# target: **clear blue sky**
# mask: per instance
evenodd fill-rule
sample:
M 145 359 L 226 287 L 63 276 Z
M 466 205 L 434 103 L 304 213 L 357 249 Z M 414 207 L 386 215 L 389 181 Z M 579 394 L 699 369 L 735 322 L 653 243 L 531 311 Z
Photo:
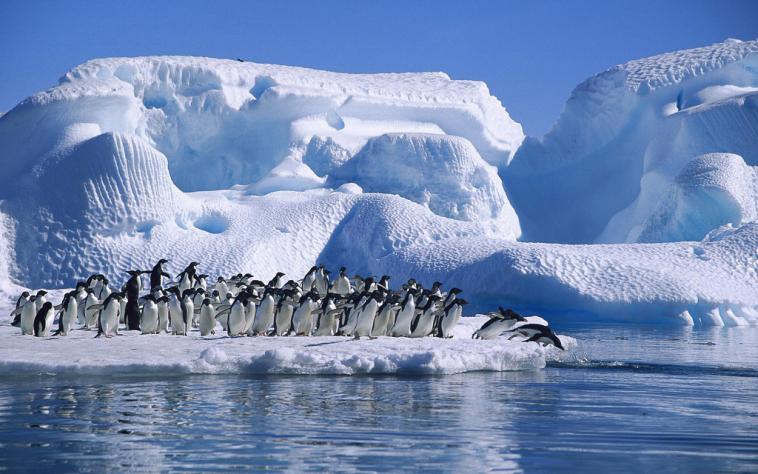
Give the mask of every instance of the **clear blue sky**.
M 346 72 L 446 71 L 452 78 L 483 80 L 529 134 L 538 135 L 548 130 L 559 114 L 572 88 L 589 76 L 617 63 L 666 51 L 707 45 L 728 38 L 758 39 L 758 0 L 680 1 L 490 1 L 236 1 L 74 1 L 0 0 L 0 111 L 9 109 L 32 92 L 54 85 L 60 76 L 77 64 L 93 57 L 173 54 L 244 58 L 252 61 L 296 65 Z

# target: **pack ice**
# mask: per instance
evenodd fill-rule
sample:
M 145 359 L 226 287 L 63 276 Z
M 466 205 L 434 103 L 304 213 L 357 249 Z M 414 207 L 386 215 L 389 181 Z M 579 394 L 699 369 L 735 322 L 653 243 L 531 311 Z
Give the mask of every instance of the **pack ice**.
M 482 310 L 504 305 L 558 317 L 704 325 L 758 325 L 758 240 L 756 176 L 758 139 L 758 43 L 730 40 L 720 44 L 633 61 L 594 76 L 577 87 L 552 131 L 541 139 L 528 138 L 482 82 L 452 80 L 443 73 L 358 75 L 228 60 L 185 57 L 108 58 L 89 61 L 64 75 L 57 86 L 28 98 L 0 118 L 0 285 L 6 306 L 19 287 L 68 287 L 96 270 L 120 284 L 127 269 L 148 268 L 162 256 L 178 263 L 197 259 L 210 274 L 250 272 L 266 280 L 278 270 L 299 278 L 316 262 L 362 274 L 391 274 L 397 282 L 413 276 L 428 285 L 435 280 L 463 288 L 475 308 Z

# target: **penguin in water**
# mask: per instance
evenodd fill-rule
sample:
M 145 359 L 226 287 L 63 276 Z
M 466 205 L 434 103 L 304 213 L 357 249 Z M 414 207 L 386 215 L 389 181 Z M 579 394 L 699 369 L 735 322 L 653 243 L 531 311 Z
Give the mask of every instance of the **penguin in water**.
M 141 334 L 159 334 L 159 310 L 154 295 L 147 295 L 145 298 L 145 302 L 142 308 L 140 322 Z
M 61 335 L 66 336 L 71 330 L 78 314 L 78 303 L 76 294 L 78 293 L 74 290 L 65 294 L 61 305 L 55 308 L 61 310 L 59 318 L 58 330 L 53 334 L 54 336 Z
M 536 342 L 545 346 L 552 345 L 562 350 L 565 350 L 560 340 L 549 327 L 541 324 L 531 323 L 521 325 L 507 332 L 513 333 L 508 339 L 510 340 L 517 336 L 521 336 L 525 338 L 522 342 Z
M 266 288 L 261 298 L 252 327 L 252 331 L 253 335 L 261 335 L 266 334 L 274 323 L 274 316 L 276 308 L 276 303 L 272 294 L 272 288 Z
M 425 337 L 432 333 L 435 319 L 437 315 L 436 312 L 436 302 L 442 299 L 441 295 L 434 294 L 428 295 L 428 300 L 425 306 L 417 310 L 410 327 L 411 331 L 410 337 L 416 338 L 421 337 Z
M 489 313 L 490 319 L 478 330 L 473 333 L 472 339 L 494 339 L 504 332 L 513 329 L 519 325 L 527 324 L 527 319 L 512 310 L 499 307 L 497 312 Z
M 45 302 L 37 313 L 34 319 L 33 328 L 34 336 L 41 337 L 49 337 L 51 328 L 53 324 L 55 312 L 51 302 Z
M 15 327 L 19 327 L 21 318 L 21 308 L 29 301 L 30 297 L 30 293 L 24 290 L 17 300 L 15 306 L 14 311 L 11 313 L 12 321 L 11 325 Z
M 163 288 L 163 278 L 171 279 L 171 275 L 164 270 L 163 267 L 164 264 L 168 263 L 168 260 L 161 258 L 152 269 L 150 273 L 150 289 Z
M 350 279 L 346 275 L 346 269 L 344 266 L 339 269 L 339 275 L 335 280 L 332 285 L 331 292 L 337 295 L 342 296 L 348 295 L 351 291 Z
M 415 289 L 409 289 L 406 294 L 396 318 L 395 323 L 390 330 L 390 335 L 397 337 L 409 337 L 411 334 L 411 324 L 414 318 L 416 308 L 415 303 Z
M 435 333 L 436 336 L 442 338 L 452 338 L 452 331 L 459 321 L 462 315 L 462 310 L 464 305 L 468 304 L 467 300 L 455 298 L 444 308 L 444 313 L 440 316 Z
M 216 316 L 214 307 L 210 298 L 204 298 L 200 307 L 200 314 L 199 323 L 200 335 L 204 337 L 206 336 L 215 335 L 215 331 L 216 321 L 215 316 Z
M 118 327 L 120 307 L 121 300 L 125 298 L 122 293 L 114 292 L 102 303 L 93 306 L 86 309 L 98 309 L 98 314 L 97 320 L 98 322 L 98 332 L 96 338 L 102 335 L 108 338 L 118 334 Z

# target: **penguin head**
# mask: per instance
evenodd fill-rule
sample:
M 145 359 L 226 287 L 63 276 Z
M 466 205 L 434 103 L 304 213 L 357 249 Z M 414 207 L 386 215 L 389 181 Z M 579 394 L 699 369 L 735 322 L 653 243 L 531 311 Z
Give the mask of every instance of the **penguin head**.
M 217 281 L 217 282 L 222 283 L 220 282 L 225 282 L 225 280 L 223 276 L 218 276 Z
M 346 272 L 346 267 L 342 266 L 339 270 L 339 274 L 343 277 Z
M 30 295 L 31 294 L 27 291 L 23 291 L 21 295 L 22 298 L 28 298 Z
M 462 292 L 462 290 L 456 287 L 450 289 L 449 293 L 452 294 L 456 295 Z
M 209 298 L 204 298 L 202 304 L 202 305 L 207 306 L 211 304 L 211 299 Z
M 158 261 L 158 265 L 162 265 L 169 262 L 169 260 L 162 258 Z
M 466 300 L 464 299 L 456 299 L 455 302 L 460 305 L 466 305 L 470 303 Z
M 39 290 L 37 293 L 37 297 L 45 296 L 48 293 L 44 290 Z
M 442 283 L 438 281 L 435 281 L 432 286 L 432 290 L 434 291 L 438 289 L 442 286 Z

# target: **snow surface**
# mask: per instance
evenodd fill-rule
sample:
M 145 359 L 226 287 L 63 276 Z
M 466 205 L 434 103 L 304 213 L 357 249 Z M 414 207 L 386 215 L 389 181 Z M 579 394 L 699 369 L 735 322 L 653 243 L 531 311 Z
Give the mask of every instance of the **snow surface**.
M 509 161 L 524 136 L 497 101 L 480 82 L 453 81 L 441 73 L 353 75 L 203 58 L 155 57 L 92 60 L 64 75 L 59 86 L 29 98 L 0 119 L 0 307 L 14 301 L 21 287 L 67 288 L 94 272 L 102 272 L 118 287 L 126 278 L 126 269 L 148 269 L 160 258 L 170 258 L 169 271 L 176 275 L 190 259 L 201 262 L 200 270 L 214 276 L 248 272 L 266 281 L 278 270 L 297 280 L 316 262 L 363 275 L 392 275 L 394 287 L 413 276 L 429 287 L 435 279 L 463 289 L 474 311 L 503 305 L 560 318 L 700 325 L 749 325 L 758 323 L 758 232 L 755 183 L 758 143 L 757 42 L 732 42 L 635 61 L 593 77 L 577 88 L 553 131 L 541 141 L 528 140 Z M 593 241 L 612 242 L 663 241 L 649 244 L 568 245 Z M 562 243 L 516 242 L 522 228 L 525 238 Z
M 758 42 L 730 40 L 712 46 L 664 54 L 634 61 L 614 67 L 585 81 L 574 90 L 554 128 L 540 140 L 528 137 L 508 167 L 501 167 L 501 173 L 510 199 L 519 217 L 524 240 L 566 243 L 636 242 L 640 234 L 639 229 L 656 211 L 658 204 L 670 191 L 671 186 L 688 162 L 705 153 L 724 152 L 740 155 L 749 166 L 758 164 Z M 675 241 L 682 236 L 658 231 L 656 241 Z
M 95 331 L 75 330 L 65 337 L 40 338 L 20 335 L 18 328 L 0 324 L 0 377 L 93 375 L 102 376 L 171 376 L 191 374 L 447 374 L 474 371 L 497 371 L 543 369 L 548 358 L 566 357 L 561 351 L 552 347 L 545 348 L 537 344 L 509 341 L 504 337 L 486 341 L 471 339 L 471 334 L 486 321 L 486 317 L 463 318 L 456 328 L 453 339 L 381 337 L 377 339 L 356 341 L 343 337 L 281 337 L 231 338 L 224 336 L 201 337 L 194 330 L 191 336 L 139 335 L 135 330 L 110 339 L 94 338 Z M 578 344 L 573 338 L 561 336 L 562 344 L 569 350 Z

